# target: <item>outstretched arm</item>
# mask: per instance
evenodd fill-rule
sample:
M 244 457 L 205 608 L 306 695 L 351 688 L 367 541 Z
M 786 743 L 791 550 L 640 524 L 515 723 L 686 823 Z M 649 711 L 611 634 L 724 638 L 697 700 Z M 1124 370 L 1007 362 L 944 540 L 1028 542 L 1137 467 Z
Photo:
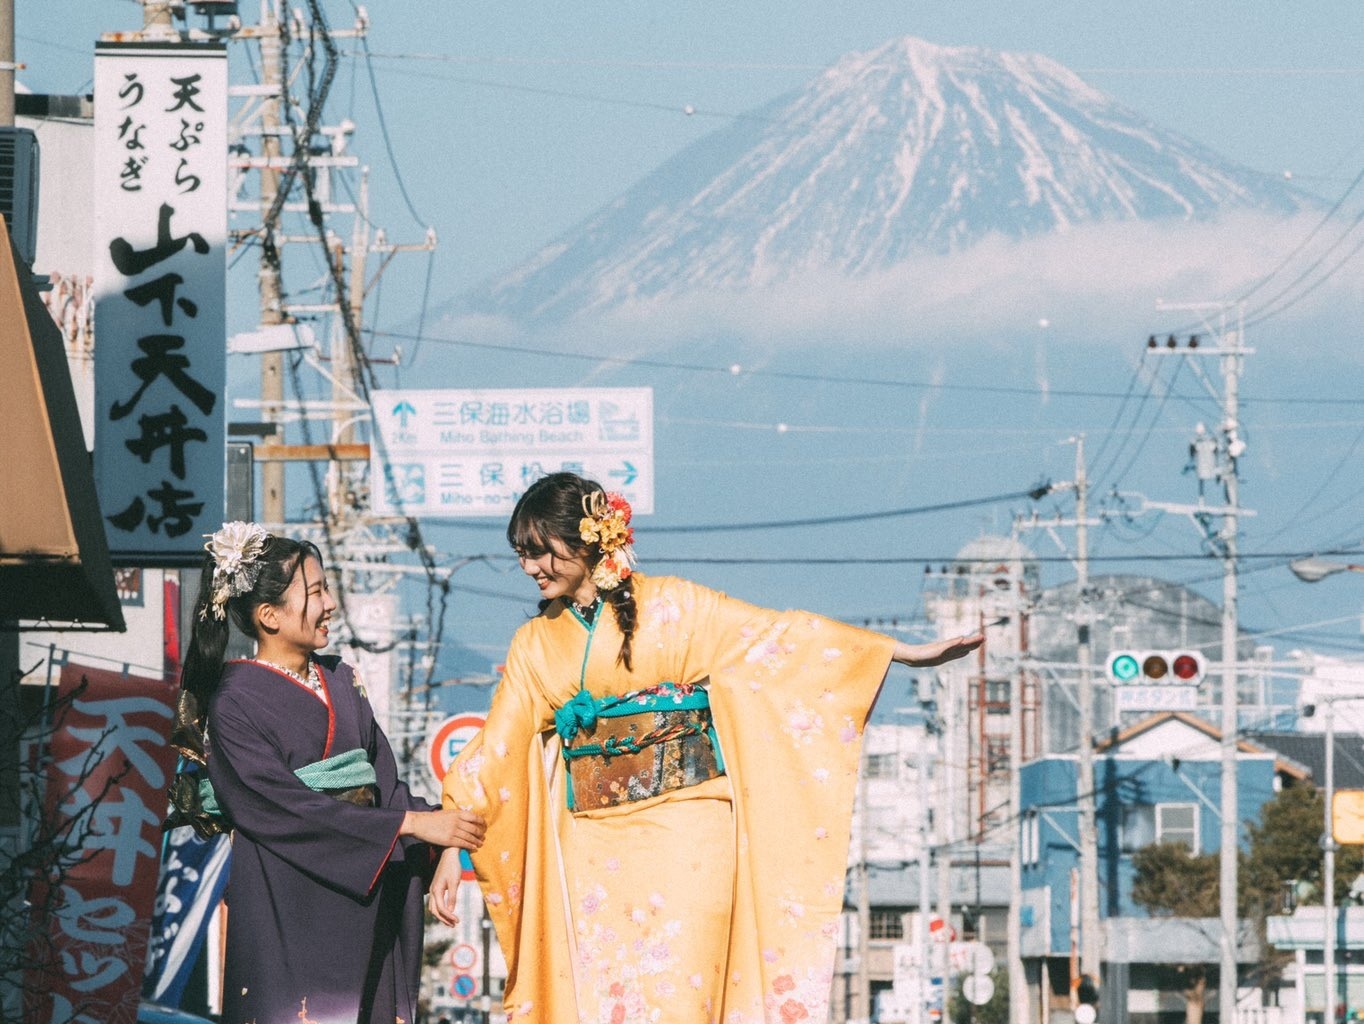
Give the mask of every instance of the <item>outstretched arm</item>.
M 912 645 L 901 642 L 897 642 L 892 658 L 896 662 L 912 667 L 933 667 L 961 658 L 978 648 L 984 641 L 983 632 L 916 645 Z

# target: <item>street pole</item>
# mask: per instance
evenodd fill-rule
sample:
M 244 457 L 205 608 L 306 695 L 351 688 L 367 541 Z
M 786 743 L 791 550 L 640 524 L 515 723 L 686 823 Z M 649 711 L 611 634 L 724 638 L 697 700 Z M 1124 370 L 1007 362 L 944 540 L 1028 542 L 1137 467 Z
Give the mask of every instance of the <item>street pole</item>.
M 935 842 L 938 858 L 936 886 L 937 890 L 937 916 L 942 923 L 942 940 L 934 944 L 931 954 L 933 962 L 930 977 L 942 978 L 943 1016 L 946 1020 L 948 955 L 952 929 L 951 890 L 952 857 L 957 834 L 953 826 L 956 814 L 956 792 L 953 783 L 954 773 L 950 767 L 956 749 L 952 744 L 959 728 L 954 695 L 950 685 L 943 685 L 940 695 L 940 713 L 942 717 L 942 728 L 939 735 L 939 772 L 936 789 Z
M 869 947 L 870 917 L 869 888 L 869 875 L 867 855 L 867 835 L 868 827 L 866 743 L 864 738 L 861 767 L 858 783 L 858 823 L 859 835 L 858 874 L 859 878 L 858 895 L 858 937 L 857 994 L 854 1003 L 856 1018 L 861 1024 L 867 1024 L 871 1017 Z
M 919 901 L 920 1013 L 917 1019 L 924 1024 L 928 1023 L 932 999 L 932 969 L 930 964 L 931 950 L 929 929 L 931 912 L 928 895 L 930 883 L 931 832 L 929 818 L 930 807 L 928 782 L 930 757 L 929 742 L 929 720 L 925 714 L 924 721 L 925 734 L 919 750 L 918 765 L 918 790 L 921 815 L 921 847 L 919 859 Z
M 1221 945 L 1219 1008 L 1221 1024 L 1235 1024 L 1238 986 L 1238 842 L 1239 820 L 1237 766 L 1237 743 L 1239 730 L 1237 645 L 1238 619 L 1237 537 L 1239 505 L 1236 460 L 1240 443 L 1238 432 L 1238 385 L 1241 368 L 1243 338 L 1239 321 L 1232 344 L 1221 358 L 1224 376 L 1223 475 L 1227 508 L 1223 521 L 1222 699 L 1221 774 L 1221 832 L 1219 858 Z
M 483 905 L 481 921 L 482 951 L 482 979 L 481 1012 L 482 1024 L 489 1024 L 491 1017 L 491 954 L 492 924 L 486 904 Z
M 1078 700 L 1080 721 L 1079 750 L 1077 774 L 1078 835 L 1080 850 L 1080 902 L 1081 906 L 1080 973 L 1089 975 L 1101 985 L 1102 940 L 1100 916 L 1095 785 L 1093 748 L 1094 702 L 1090 621 L 1088 604 L 1087 475 L 1083 434 L 1075 437 L 1076 453 L 1076 547 Z
M 15 53 L 15 23 L 14 0 L 0 0 L 0 127 L 12 127 L 15 122 L 15 80 L 16 76 Z
M 1009 1017 L 1016 1024 L 1029 1024 L 1031 1017 L 1021 950 L 1022 862 L 1021 853 L 1021 778 L 1023 731 L 1022 720 L 1024 672 L 1012 672 L 1013 693 L 1009 708 L 1009 819 L 1013 833 L 1009 848 L 1009 872 L 1010 896 L 1006 922 L 1006 945 L 1008 960 Z
M 260 121 L 261 131 L 260 209 L 263 221 L 271 215 L 280 186 L 281 173 L 277 165 L 281 152 L 281 103 L 284 95 L 282 42 L 275 0 L 261 0 L 261 84 L 269 93 L 262 98 Z M 264 328 L 284 323 L 279 245 L 274 238 L 278 223 L 262 223 L 263 240 L 258 275 L 260 314 L 259 322 Z M 278 424 L 272 440 L 281 445 L 285 439 L 282 426 L 284 389 L 284 356 L 281 351 L 262 353 L 260 367 L 260 391 L 263 417 Z M 285 523 L 285 464 L 278 461 L 261 462 L 261 519 L 276 526 Z
M 1323 851 L 1323 899 L 1324 921 L 1323 961 L 1324 981 L 1324 1024 L 1334 1024 L 1337 1006 L 1335 880 L 1335 843 L 1333 831 L 1332 808 L 1334 793 L 1334 713 L 1332 701 L 1323 701 L 1325 742 L 1324 759 L 1324 829 L 1322 841 Z
M 1226 329 L 1226 304 L 1202 303 L 1183 305 L 1159 303 L 1162 311 L 1220 309 L 1216 349 L 1199 348 L 1191 337 L 1188 349 L 1178 349 L 1171 334 L 1169 346 L 1162 350 L 1153 335 L 1148 341 L 1148 353 L 1172 355 L 1195 362 L 1192 356 L 1219 355 L 1223 379 L 1221 437 L 1216 448 L 1216 466 L 1201 467 L 1196 451 L 1194 465 L 1200 480 L 1200 501 L 1190 511 L 1204 527 L 1207 541 L 1221 553 L 1223 572 L 1223 603 L 1221 621 L 1221 820 L 1219 862 L 1220 954 L 1219 1013 L 1222 1024 L 1236 1024 L 1238 973 L 1238 856 L 1240 815 L 1238 803 L 1237 757 L 1239 724 L 1238 639 L 1238 533 L 1240 516 L 1254 513 L 1240 508 L 1237 462 L 1246 447 L 1239 435 L 1239 380 L 1245 356 L 1253 351 L 1244 346 L 1244 313 L 1239 312 L 1235 329 Z M 1212 478 L 1221 482 L 1225 496 L 1225 506 L 1211 509 L 1203 504 L 1202 486 Z M 1222 517 L 1221 529 L 1214 535 L 1207 525 L 1215 517 Z M 1200 369 L 1195 365 L 1199 379 L 1214 397 L 1218 397 Z
M 148 35 L 166 35 L 173 34 L 172 10 L 173 4 L 168 0 L 142 0 L 144 16 L 143 32 Z

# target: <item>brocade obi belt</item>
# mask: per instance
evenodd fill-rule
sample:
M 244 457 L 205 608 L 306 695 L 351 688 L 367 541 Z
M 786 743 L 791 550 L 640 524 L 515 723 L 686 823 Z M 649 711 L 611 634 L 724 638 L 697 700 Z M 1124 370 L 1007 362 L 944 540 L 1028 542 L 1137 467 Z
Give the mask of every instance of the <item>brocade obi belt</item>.
M 585 688 L 555 713 L 555 728 L 563 742 L 563 756 L 569 770 L 568 808 L 576 812 L 642 800 L 672 790 L 700 783 L 724 774 L 724 764 L 710 714 L 708 693 L 701 684 L 676 684 L 666 682 L 617 697 L 596 698 Z
M 360 806 L 375 806 L 377 802 L 377 775 L 364 749 L 357 748 L 302 766 L 293 773 L 311 789 Z M 210 780 L 206 777 L 199 780 L 198 786 L 203 812 L 212 817 L 227 820 L 217 801 Z

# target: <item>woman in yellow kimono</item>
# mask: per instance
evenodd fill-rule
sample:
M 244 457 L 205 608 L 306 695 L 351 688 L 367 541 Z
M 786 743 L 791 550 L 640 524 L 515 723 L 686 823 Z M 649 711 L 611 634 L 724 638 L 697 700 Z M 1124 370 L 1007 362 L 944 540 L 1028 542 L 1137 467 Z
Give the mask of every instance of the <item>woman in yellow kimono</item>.
M 572 474 L 559 473 L 537 481 L 517 503 L 507 538 L 544 598 L 541 614 L 517 630 L 483 731 L 462 752 L 445 777 L 444 806 L 475 811 L 487 820 L 487 838 L 472 860 L 510 970 L 504 1000 L 509 1021 L 549 1024 L 791 1024 L 826 1020 L 862 730 L 891 661 L 930 667 L 964 655 L 982 643 L 979 635 L 914 646 L 805 612 L 762 610 L 682 579 L 632 573 L 630 510 L 624 499 Z M 459 863 L 447 856 L 432 883 L 431 911 L 452 924 Z

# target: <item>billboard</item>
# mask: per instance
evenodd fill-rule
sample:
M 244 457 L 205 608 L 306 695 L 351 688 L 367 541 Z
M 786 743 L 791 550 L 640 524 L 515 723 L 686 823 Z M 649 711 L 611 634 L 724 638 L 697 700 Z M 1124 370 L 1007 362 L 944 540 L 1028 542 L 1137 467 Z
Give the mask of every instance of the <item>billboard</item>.
M 45 775 L 43 820 L 39 834 L 50 838 L 52 848 L 67 851 L 33 881 L 29 901 L 36 920 L 47 921 L 48 931 L 33 936 L 24 991 L 26 1020 L 47 1022 L 77 1020 L 132 1024 L 137 1013 L 161 861 L 161 824 L 176 753 L 169 743 L 176 689 L 171 681 L 139 677 L 67 663 L 61 671 L 57 692 L 60 717 L 54 724 Z
M 653 512 L 653 420 L 651 388 L 534 388 L 530 389 L 392 390 L 374 392 L 373 507 L 379 514 L 427 517 L 506 517 L 531 482 L 550 473 L 565 469 L 596 480 L 608 490 L 623 493 L 638 514 Z
M 203 536 L 222 524 L 224 488 L 226 346 L 225 342 L 227 63 L 223 44 L 100 44 L 95 55 L 94 231 L 95 476 L 112 555 L 121 564 L 196 565 L 202 558 Z

